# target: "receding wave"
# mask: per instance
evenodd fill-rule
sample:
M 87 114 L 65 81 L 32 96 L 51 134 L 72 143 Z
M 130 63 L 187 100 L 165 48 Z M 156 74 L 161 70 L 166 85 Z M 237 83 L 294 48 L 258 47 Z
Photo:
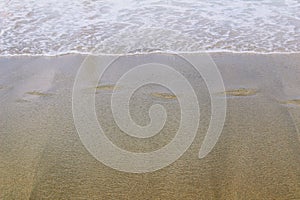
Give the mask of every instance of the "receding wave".
M 37 1 L 32 0 L 16 1 L 5 0 L 0 2 L 0 55 L 58 55 L 70 53 L 97 54 L 115 54 L 155 52 L 159 51 L 182 52 L 217 51 L 272 53 L 277 52 L 281 53 L 300 52 L 300 0 L 263 0 L 259 1 L 253 0 L 199 0 L 172 0 L 168 1 L 154 0 L 147 1 L 129 0 L 110 1 L 106 0 L 81 0 L 75 1 L 59 0 Z

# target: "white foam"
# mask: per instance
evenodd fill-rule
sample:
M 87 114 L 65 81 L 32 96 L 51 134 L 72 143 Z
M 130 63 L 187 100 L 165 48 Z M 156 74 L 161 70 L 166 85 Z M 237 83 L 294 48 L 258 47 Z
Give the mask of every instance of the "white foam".
M 300 0 L 263 0 L 259 1 L 251 0 L 237 0 L 233 1 L 227 0 L 172 0 L 168 1 L 154 0 L 145 1 L 131 0 L 123 0 L 111 1 L 107 0 L 93 1 L 80 0 L 76 1 L 58 0 L 36 1 L 32 0 L 10 1 L 0 1 L 0 55 L 56 55 L 68 53 L 121 54 L 138 51 L 145 52 L 155 50 L 179 52 L 212 51 L 253 52 L 267 53 L 274 52 L 300 52 Z

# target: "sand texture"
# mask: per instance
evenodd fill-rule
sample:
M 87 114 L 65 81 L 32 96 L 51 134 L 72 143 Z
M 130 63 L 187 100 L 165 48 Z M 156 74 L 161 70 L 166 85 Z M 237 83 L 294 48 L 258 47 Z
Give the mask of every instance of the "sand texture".
M 201 118 L 197 135 L 192 145 L 177 161 L 165 168 L 151 173 L 137 174 L 121 172 L 110 168 L 95 159 L 85 148 L 81 142 L 75 128 L 72 112 L 72 90 L 75 75 L 85 56 L 71 55 L 55 57 L 16 57 L 0 58 L 0 199 L 206 199 L 237 199 L 300 199 L 300 102 L 300 54 L 283 55 L 277 54 L 272 55 L 216 53 L 211 56 L 219 68 L 224 80 L 226 91 L 218 91 L 226 94 L 228 107 L 224 129 L 216 145 L 210 154 L 202 159 L 198 158 L 199 150 L 208 127 L 210 116 L 210 104 L 209 95 L 202 79 L 197 80 L 193 72 L 183 68 L 183 72 L 194 84 L 196 93 L 200 101 Z M 168 114 L 168 119 L 162 132 L 148 139 L 133 138 L 127 135 L 116 126 L 110 108 L 110 98 L 115 87 L 114 82 L 117 73 L 111 68 L 104 81 L 95 88 L 95 106 L 98 119 L 110 140 L 120 147 L 135 152 L 152 151 L 165 145 L 174 137 L 180 120 L 179 104 L 175 95 L 159 86 L 148 86 L 140 89 L 131 97 L 134 103 L 130 104 L 132 119 L 142 126 L 149 123 L 148 111 L 153 102 L 163 104 Z M 119 87 L 116 92 L 126 91 L 125 87 Z

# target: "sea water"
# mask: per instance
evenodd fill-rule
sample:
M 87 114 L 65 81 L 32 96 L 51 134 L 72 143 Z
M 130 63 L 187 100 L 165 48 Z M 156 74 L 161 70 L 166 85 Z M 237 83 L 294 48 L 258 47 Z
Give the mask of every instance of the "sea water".
M 55 55 L 71 53 L 119 54 L 140 52 L 159 51 L 186 52 L 205 51 L 224 51 L 269 53 L 270 52 L 300 52 L 300 0 L 294 0 L 181 0 L 151 0 L 147 1 L 131 0 L 78 0 L 74 1 L 64 0 L 25 0 L 21 1 L 13 0 L 1 0 L 0 5 L 0 55 L 19 55 L 23 54 L 36 55 Z

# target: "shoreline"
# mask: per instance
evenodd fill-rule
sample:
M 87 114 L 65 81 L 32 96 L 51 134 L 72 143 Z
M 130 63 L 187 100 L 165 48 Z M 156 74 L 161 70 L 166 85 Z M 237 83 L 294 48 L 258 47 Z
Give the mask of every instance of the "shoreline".
M 70 52 L 64 52 L 56 54 L 10 54 L 6 55 L 0 54 L 0 60 L 1 58 L 20 57 L 50 57 L 71 56 L 78 56 L 76 55 L 83 56 L 132 56 L 137 55 L 158 54 L 176 54 L 180 55 L 191 54 L 205 54 L 203 53 L 212 54 L 232 54 L 259 55 L 296 55 L 300 54 L 300 51 L 286 52 L 265 52 L 247 51 L 243 51 L 217 50 L 207 51 L 202 51 L 154 51 L 146 52 L 126 53 L 102 53 L 82 52 L 76 52 L 78 51 Z

